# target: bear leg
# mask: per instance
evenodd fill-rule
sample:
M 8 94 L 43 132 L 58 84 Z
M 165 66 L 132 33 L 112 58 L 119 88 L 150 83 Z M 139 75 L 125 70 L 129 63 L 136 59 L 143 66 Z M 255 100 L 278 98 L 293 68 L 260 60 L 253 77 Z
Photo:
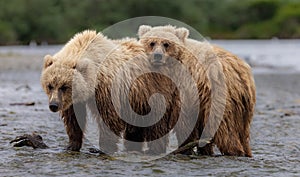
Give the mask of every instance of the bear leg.
M 98 125 L 100 126 L 99 131 L 100 129 L 99 136 L 99 146 L 100 148 L 104 153 L 107 152 L 113 153 L 118 152 L 118 145 L 117 145 L 119 141 L 120 133 L 121 132 L 113 132 L 107 125 L 103 123 L 104 124 Z
M 244 130 L 241 131 L 245 131 L 244 132 L 243 136 L 240 136 L 240 140 L 243 147 L 244 151 L 246 157 L 252 157 L 252 154 L 250 144 L 250 123 L 247 127 L 246 126 Z
M 230 136 L 227 134 L 223 134 L 219 132 L 218 131 L 215 137 L 214 136 L 214 141 L 217 146 L 222 154 L 224 155 L 231 156 L 245 156 L 244 148 L 243 147 L 239 138 L 236 134 L 236 133 L 233 132 L 232 131 Z
M 148 149 L 147 154 L 154 155 L 163 154 L 161 153 L 166 153 L 166 149 L 169 142 L 169 137 L 167 136 L 162 135 L 160 138 L 160 136 L 158 137 L 152 137 L 147 139 L 149 151 Z M 152 133 L 153 135 L 153 132 Z
M 244 142 L 242 142 L 245 154 L 246 157 L 252 157 L 252 154 L 250 145 L 249 138 L 247 138 L 249 139 Z
M 124 144 L 126 151 L 133 151 L 142 152 L 143 146 L 143 142 L 145 141 L 144 136 L 144 132 L 143 128 L 139 128 L 131 126 L 127 126 L 125 130 L 124 136 L 125 142 Z
M 69 143 L 67 147 L 67 150 L 75 151 L 79 151 L 82 145 L 83 133 L 83 132 L 82 128 L 84 128 L 86 121 L 86 109 L 85 104 L 79 103 L 75 105 L 72 105 L 66 110 L 62 112 L 62 117 L 64 121 L 65 128 L 69 138 Z M 76 113 L 75 115 L 74 109 L 76 109 Z M 81 124 L 82 127 L 80 127 Z
M 207 144 L 203 147 L 197 147 L 197 154 L 200 155 L 206 155 L 210 156 L 214 155 L 213 149 L 213 145 L 214 144 L 211 143 Z

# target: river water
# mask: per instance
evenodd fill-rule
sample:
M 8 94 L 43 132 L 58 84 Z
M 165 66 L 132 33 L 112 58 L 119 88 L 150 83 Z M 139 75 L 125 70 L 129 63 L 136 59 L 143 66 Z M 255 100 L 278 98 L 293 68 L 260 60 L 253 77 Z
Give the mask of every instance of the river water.
M 252 65 L 257 88 L 257 101 L 256 110 L 251 129 L 251 145 L 253 153 L 253 158 L 221 156 L 217 157 L 199 156 L 185 156 L 179 155 L 166 157 L 156 160 L 145 162 L 128 162 L 101 155 L 89 153 L 90 143 L 86 141 L 80 153 L 66 152 L 63 148 L 67 143 L 68 139 L 64 129 L 63 123 L 58 114 L 52 113 L 48 110 L 47 98 L 40 86 L 40 69 L 42 62 L 42 56 L 48 53 L 53 54 L 62 46 L 28 47 L 0 47 L 0 81 L 1 85 L 0 92 L 0 176 L 211 176 L 300 176 L 300 74 L 300 40 L 281 40 L 247 41 L 211 41 L 244 58 Z M 34 131 L 43 137 L 45 143 L 51 148 L 45 149 L 33 149 L 29 147 L 14 148 L 9 142 L 17 136 Z M 11 106 L 10 103 L 27 102 L 35 102 L 35 106 Z

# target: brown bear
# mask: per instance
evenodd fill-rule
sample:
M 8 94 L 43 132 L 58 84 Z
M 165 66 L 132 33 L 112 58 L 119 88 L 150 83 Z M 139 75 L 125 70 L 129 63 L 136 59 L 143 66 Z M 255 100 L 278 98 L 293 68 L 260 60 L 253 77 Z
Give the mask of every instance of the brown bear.
M 186 28 L 178 28 L 171 26 L 160 26 L 154 27 L 141 25 L 138 32 L 139 40 L 144 46 L 150 62 L 161 70 L 168 70 L 176 75 L 176 77 L 180 77 L 180 74 L 176 74 L 176 66 L 174 66 L 172 60 L 177 60 L 189 70 L 194 78 L 198 88 L 199 107 L 198 122 L 189 137 L 184 143 L 180 145 L 182 147 L 188 143 L 199 139 L 201 140 L 198 149 L 199 154 L 213 155 L 213 144 L 216 144 L 222 154 L 227 155 L 243 156 L 252 157 L 250 146 L 250 123 L 251 125 L 256 100 L 255 95 L 255 85 L 250 66 L 238 57 L 219 47 L 210 45 L 204 42 L 199 42 L 188 38 L 189 32 Z M 181 127 L 175 131 L 177 136 L 178 141 L 183 141 L 181 137 L 182 130 L 186 130 L 190 117 L 188 116 L 180 123 Z M 196 105 L 193 103 L 189 103 L 190 108 Z M 181 82 L 186 83 L 183 77 Z
M 57 53 L 54 56 L 46 55 L 44 61 L 44 65 L 41 77 L 41 83 L 44 90 L 49 98 L 49 107 L 51 111 L 55 112 L 59 111 L 63 119 L 69 139 L 68 150 L 80 151 L 86 122 L 87 108 L 91 110 L 93 116 L 97 120 L 99 127 L 99 147 L 105 152 L 117 152 L 117 143 L 124 133 L 126 151 L 142 151 L 142 142 L 148 141 L 149 153 L 161 153 L 166 151 L 166 146 L 168 142 L 168 138 L 163 136 L 170 131 L 169 127 L 171 114 L 177 110 L 172 111 L 173 105 L 175 101 L 174 96 L 177 92 L 176 87 L 169 79 L 158 73 L 147 72 L 147 68 L 151 68 L 147 59 L 143 46 L 133 39 L 128 39 L 113 41 L 94 31 L 85 31 L 78 34 L 72 39 Z M 162 105 L 161 99 L 151 101 L 151 96 L 155 93 L 160 93 L 165 98 L 165 105 Z M 146 118 L 141 116 L 145 115 L 153 113 Z M 165 107 L 165 112 L 158 111 Z

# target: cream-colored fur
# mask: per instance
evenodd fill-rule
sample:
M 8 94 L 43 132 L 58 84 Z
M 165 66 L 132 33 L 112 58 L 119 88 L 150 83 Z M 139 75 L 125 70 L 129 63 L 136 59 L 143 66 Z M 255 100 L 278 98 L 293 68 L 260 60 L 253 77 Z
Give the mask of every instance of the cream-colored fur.
M 167 87 L 160 85 L 165 83 L 163 78 L 158 75 L 150 75 L 132 80 L 137 76 L 150 68 L 143 46 L 137 40 L 128 38 L 119 40 L 111 40 L 99 33 L 92 31 L 86 31 L 77 35 L 64 46 L 55 56 L 46 55 L 41 78 L 41 83 L 50 100 L 55 94 L 60 105 L 59 110 L 64 118 L 67 132 L 70 140 L 69 145 L 69 149 L 74 150 L 80 150 L 82 138 L 73 138 L 83 136 L 83 131 L 77 125 L 78 118 L 73 107 L 80 108 L 81 112 L 85 112 L 85 105 L 89 108 L 99 124 L 100 136 L 99 140 L 101 149 L 105 151 L 116 152 L 118 139 L 124 131 L 124 137 L 131 141 L 152 141 L 168 132 L 168 120 L 166 120 L 151 128 L 137 128 L 125 122 L 120 116 L 118 111 L 123 111 L 125 118 L 137 123 L 135 113 L 128 109 L 121 106 L 128 97 L 132 109 L 142 115 L 147 114 L 149 109 L 148 100 L 154 92 L 164 93 L 168 100 L 172 100 L 171 85 Z M 150 150 L 160 152 L 165 151 L 166 139 L 157 146 L 149 144 Z M 129 150 L 136 150 L 141 151 L 140 147 L 133 146 L 129 143 L 124 146 Z M 161 103 L 156 103 L 151 109 L 156 110 L 161 109 Z M 81 113 L 80 116 L 80 122 L 84 122 L 86 114 Z M 60 90 L 64 84 L 69 88 L 63 92 Z M 165 115 L 163 119 L 168 119 L 169 115 Z M 169 103 L 168 110 L 172 109 Z M 113 105 L 112 100 L 115 101 Z
M 222 153 L 226 155 L 252 156 L 250 145 L 250 126 L 254 112 L 255 98 L 255 86 L 251 70 L 248 64 L 234 55 L 217 46 L 212 46 L 204 42 L 199 42 L 188 38 L 189 31 L 184 28 L 177 28 L 169 25 L 165 26 L 152 27 L 151 26 L 140 26 L 138 34 L 141 42 L 144 46 L 146 51 L 149 56 L 153 53 L 153 43 L 159 46 L 165 46 L 162 44 L 169 43 L 168 47 L 164 49 L 164 54 L 170 58 L 175 58 L 188 68 L 196 80 L 199 92 L 200 106 L 198 129 L 193 132 L 183 145 L 189 142 L 200 138 L 198 131 L 206 136 L 208 140 L 216 144 Z M 213 152 L 211 144 L 209 144 L 201 149 L 199 153 L 211 155 Z M 174 74 L 180 77 L 176 72 L 172 66 L 167 65 L 159 67 L 163 70 L 169 70 Z M 213 122 L 218 122 L 218 117 L 223 114 L 223 118 L 221 123 L 217 130 L 216 134 L 212 131 L 218 124 Z M 179 140 L 180 138 L 180 128 L 176 133 Z M 182 122 L 184 130 L 186 122 Z M 212 127 L 205 128 L 206 125 L 210 125 Z M 190 107 L 194 106 L 191 102 Z M 189 122 L 188 118 L 185 121 Z M 185 82 L 183 78 L 182 82 Z

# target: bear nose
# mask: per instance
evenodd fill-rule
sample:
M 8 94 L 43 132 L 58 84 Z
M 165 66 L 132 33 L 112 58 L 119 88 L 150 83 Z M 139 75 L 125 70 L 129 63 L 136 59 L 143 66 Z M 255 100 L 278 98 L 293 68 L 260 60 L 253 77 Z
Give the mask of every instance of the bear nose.
M 161 58 L 163 57 L 162 54 L 156 53 L 154 55 L 154 60 L 158 61 L 163 59 Z
M 51 102 L 49 105 L 49 109 L 53 112 L 57 112 L 59 107 L 58 104 L 59 103 Z

